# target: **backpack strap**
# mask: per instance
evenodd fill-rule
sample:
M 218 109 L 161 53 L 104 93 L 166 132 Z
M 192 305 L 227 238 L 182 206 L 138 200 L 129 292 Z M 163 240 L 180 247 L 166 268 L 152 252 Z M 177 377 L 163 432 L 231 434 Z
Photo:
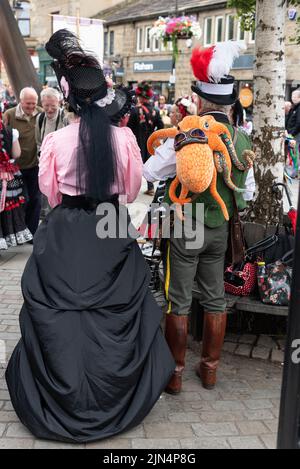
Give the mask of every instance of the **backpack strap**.
M 64 114 L 63 110 L 59 109 L 58 115 L 57 117 L 55 131 L 57 131 L 59 126 L 60 122 L 63 121 Z
M 233 127 L 233 135 L 232 139 L 234 147 L 236 146 L 238 137 L 238 132 L 236 127 Z
M 41 132 L 43 124 L 45 117 L 45 112 L 42 112 L 39 117 L 39 128 L 40 132 Z

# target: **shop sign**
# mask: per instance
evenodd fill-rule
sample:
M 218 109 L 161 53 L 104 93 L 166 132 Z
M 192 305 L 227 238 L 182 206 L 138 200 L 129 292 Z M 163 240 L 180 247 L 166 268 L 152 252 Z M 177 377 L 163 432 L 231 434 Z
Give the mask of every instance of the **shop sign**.
M 297 9 L 293 8 L 291 8 L 288 10 L 288 14 L 289 20 L 294 21 L 297 19 Z
M 118 77 L 124 77 L 125 73 L 124 70 L 124 68 L 117 68 L 115 72 L 115 76 Z
M 254 63 L 254 56 L 252 55 L 246 54 L 241 56 L 235 60 L 232 68 L 233 70 L 244 69 L 253 69 Z
M 168 72 L 172 72 L 173 63 L 172 60 L 159 60 L 155 61 L 135 61 L 133 65 L 133 71 L 136 73 L 148 73 L 150 72 L 155 73 Z
M 243 87 L 240 92 L 239 99 L 243 107 L 246 108 L 250 107 L 253 103 L 254 99 L 254 96 L 252 90 L 248 87 Z

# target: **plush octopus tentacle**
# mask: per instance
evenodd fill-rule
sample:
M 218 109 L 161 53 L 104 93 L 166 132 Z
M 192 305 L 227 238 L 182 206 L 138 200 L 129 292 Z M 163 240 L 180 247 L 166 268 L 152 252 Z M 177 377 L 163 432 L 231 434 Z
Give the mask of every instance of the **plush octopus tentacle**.
M 236 168 L 242 171 L 248 170 L 253 167 L 253 163 L 255 159 L 255 155 L 254 152 L 246 150 L 242 155 L 245 162 L 240 161 L 237 155 L 231 136 L 230 131 L 223 124 L 216 122 L 215 123 L 210 115 L 206 118 L 210 125 L 211 130 L 219 135 L 223 142 L 225 144 L 231 159 Z
M 221 152 L 215 152 L 217 153 L 217 157 L 219 160 L 219 164 L 222 166 L 223 170 L 223 178 L 226 185 L 232 190 L 238 193 L 244 193 L 246 189 L 239 188 L 234 184 L 231 178 L 231 174 L 227 165 L 227 163 L 224 156 Z
M 168 129 L 162 129 L 155 132 L 149 137 L 147 144 L 148 151 L 150 155 L 154 155 L 155 151 L 156 148 L 161 145 L 161 140 L 163 140 L 169 138 L 173 138 L 177 135 L 178 131 L 176 128 L 172 128 Z
M 182 205 L 176 204 L 175 203 L 175 208 L 176 214 L 177 216 L 180 221 L 184 221 L 185 219 L 184 215 L 183 214 L 183 210 Z
M 213 144 L 213 140 L 212 135 L 216 137 L 220 140 L 219 145 L 221 141 L 224 146 L 225 146 L 227 151 L 225 153 L 224 149 L 219 148 L 213 148 L 220 151 L 226 155 L 227 164 L 231 173 L 231 164 L 233 163 L 239 170 L 244 171 L 248 168 L 244 163 L 239 160 L 234 147 L 229 129 L 224 125 L 215 121 L 215 119 L 211 116 L 206 116 L 205 121 L 201 121 L 201 128 L 211 136 L 211 140 Z M 230 158 L 230 164 L 228 163 Z
M 219 205 L 226 220 L 227 221 L 229 221 L 229 214 L 225 203 L 221 197 L 217 190 L 217 171 L 215 168 L 213 178 L 210 188 L 210 190 L 211 194 Z
M 223 167 L 222 162 L 219 157 L 219 152 L 215 152 L 213 153 L 214 159 L 214 161 L 215 167 L 218 173 L 223 173 Z
M 244 150 L 243 154 L 242 155 L 247 165 L 247 169 L 249 169 L 253 167 L 255 159 L 256 159 L 256 155 L 253 151 L 249 150 Z
M 180 181 L 178 177 L 177 176 L 171 184 L 169 192 L 170 198 L 172 202 L 178 204 L 183 205 L 187 203 L 190 203 L 192 199 L 191 198 L 187 198 L 188 193 L 188 189 L 182 187 L 181 193 L 179 197 L 177 197 L 176 192 L 178 185 L 179 187 Z
M 242 171 L 246 171 L 248 168 L 247 164 L 244 163 L 239 160 L 233 143 L 230 137 L 229 139 L 227 134 L 224 133 L 220 135 L 220 136 L 222 140 L 226 146 L 227 149 L 233 164 L 234 164 L 236 168 Z
M 211 132 L 207 132 L 208 140 L 210 146 L 216 154 L 215 161 L 217 161 L 216 167 L 218 172 L 223 173 L 223 177 L 226 184 L 230 189 L 239 192 L 245 192 L 245 190 L 237 187 L 234 183 L 231 178 L 232 164 L 231 159 L 228 152 L 225 144 L 224 144 L 219 136 L 210 131 Z
M 209 130 L 220 137 L 224 134 L 230 141 L 231 139 L 231 135 L 229 129 L 223 124 L 216 121 L 215 120 L 212 116 L 206 116 L 205 120 L 209 125 Z M 203 122 L 201 125 L 201 129 L 202 127 L 205 132 L 205 122 L 204 125 L 204 129 L 203 126 Z
M 192 199 L 187 197 L 189 193 L 189 192 L 188 188 L 182 186 L 180 197 L 180 199 L 182 199 L 186 200 L 191 201 L 191 200 Z M 189 202 L 184 202 L 187 203 Z
M 232 164 L 231 159 L 228 153 L 226 146 L 222 141 L 220 137 L 211 131 L 210 131 L 208 132 L 207 133 L 208 141 L 209 145 L 213 150 L 214 151 L 222 153 L 224 156 L 227 166 L 231 174 Z
M 187 198 L 189 191 L 188 189 L 182 186 L 181 193 L 179 198 L 180 200 L 182 199 L 184 200 L 184 204 L 180 205 L 177 202 L 176 205 L 176 213 L 179 219 L 179 220 L 184 221 L 185 219 L 184 214 L 183 216 L 183 211 L 182 207 L 187 203 L 191 202 L 192 199 L 191 198 Z

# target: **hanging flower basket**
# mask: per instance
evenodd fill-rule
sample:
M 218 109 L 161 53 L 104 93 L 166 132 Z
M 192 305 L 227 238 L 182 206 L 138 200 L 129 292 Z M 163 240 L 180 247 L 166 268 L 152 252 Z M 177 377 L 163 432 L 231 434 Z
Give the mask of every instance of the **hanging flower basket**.
M 178 39 L 184 39 L 188 40 L 193 38 L 200 39 L 202 35 L 202 31 L 199 23 L 194 16 L 182 16 L 180 17 L 172 18 L 168 17 L 166 18 L 160 17 L 155 23 L 153 27 L 150 31 L 150 37 L 163 40 L 165 47 L 170 40 L 173 45 L 173 57 L 175 61 L 178 57 Z

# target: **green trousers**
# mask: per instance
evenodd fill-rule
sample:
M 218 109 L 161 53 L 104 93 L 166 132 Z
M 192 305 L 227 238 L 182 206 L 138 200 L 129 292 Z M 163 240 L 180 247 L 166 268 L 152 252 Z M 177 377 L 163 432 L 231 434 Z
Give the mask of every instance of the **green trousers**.
M 212 229 L 204 226 L 204 245 L 200 248 L 192 249 L 187 247 L 187 240 L 183 237 L 178 239 L 172 234 L 170 240 L 167 241 L 164 254 L 165 276 L 165 294 L 169 305 L 168 309 L 168 313 L 180 315 L 185 315 L 189 314 L 192 301 L 192 292 L 195 281 L 201 295 L 200 303 L 203 307 L 205 312 L 217 313 L 226 311 L 226 306 L 224 286 L 224 273 L 225 255 L 227 250 L 229 229 L 229 224 L 225 223 L 220 227 Z

